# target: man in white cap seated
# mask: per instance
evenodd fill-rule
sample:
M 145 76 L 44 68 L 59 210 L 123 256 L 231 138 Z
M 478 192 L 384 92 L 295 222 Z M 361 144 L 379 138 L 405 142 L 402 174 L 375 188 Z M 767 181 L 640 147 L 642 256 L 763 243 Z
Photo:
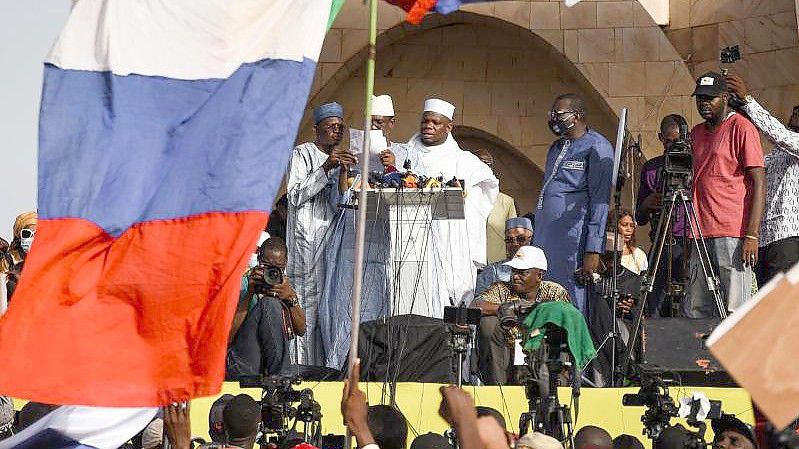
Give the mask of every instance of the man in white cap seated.
M 357 164 L 356 157 L 339 147 L 345 130 L 343 108 L 336 102 L 320 105 L 313 112 L 315 140 L 301 144 L 294 148 L 289 162 L 287 180 L 288 212 L 286 230 L 288 253 L 286 274 L 294 288 L 299 302 L 306 314 L 307 326 L 306 335 L 297 340 L 300 348 L 296 362 L 306 364 L 321 364 L 323 356 L 316 324 L 317 307 L 325 277 L 326 268 L 324 250 L 330 235 L 328 231 L 336 210 L 329 200 L 333 189 L 337 189 L 348 168 Z
M 438 99 L 427 99 L 424 104 L 420 130 L 409 142 L 411 153 L 418 153 L 418 162 L 410 167 L 414 172 L 432 177 L 441 176 L 446 181 L 456 178 L 463 181 L 465 220 L 433 220 L 432 225 L 432 256 L 431 297 L 425 306 L 427 310 L 417 311 L 414 305 L 414 313 L 438 318 L 443 316 L 443 308 L 447 305 L 457 305 L 463 301 L 467 303 L 472 301 L 477 269 L 486 264 L 486 220 L 493 207 L 499 188 L 499 182 L 489 167 L 478 159 L 473 153 L 461 149 L 451 134 L 455 107 L 446 101 Z
M 511 373 L 513 348 L 516 340 L 520 335 L 516 328 L 506 330 L 501 326 L 497 314 L 502 303 L 518 300 L 528 302 L 569 301 L 568 291 L 557 283 L 541 280 L 547 269 L 547 259 L 542 249 L 532 246 L 521 246 L 512 259 L 504 263 L 512 269 L 510 282 L 495 282 L 472 302 L 471 307 L 481 308 L 482 316 L 478 330 L 478 369 L 483 382 L 490 385 L 502 385 L 508 383 Z

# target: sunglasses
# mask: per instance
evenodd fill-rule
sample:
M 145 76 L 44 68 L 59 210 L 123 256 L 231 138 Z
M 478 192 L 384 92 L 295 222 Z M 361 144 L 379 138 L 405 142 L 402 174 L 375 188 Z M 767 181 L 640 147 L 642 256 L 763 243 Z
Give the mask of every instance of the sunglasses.
M 506 237 L 503 241 L 508 244 L 514 243 L 521 244 L 529 243 L 530 239 L 531 238 L 523 236 L 519 236 L 514 238 L 512 237 Z
M 26 239 L 34 237 L 35 233 L 33 230 L 27 229 L 22 229 L 20 232 L 20 237 Z

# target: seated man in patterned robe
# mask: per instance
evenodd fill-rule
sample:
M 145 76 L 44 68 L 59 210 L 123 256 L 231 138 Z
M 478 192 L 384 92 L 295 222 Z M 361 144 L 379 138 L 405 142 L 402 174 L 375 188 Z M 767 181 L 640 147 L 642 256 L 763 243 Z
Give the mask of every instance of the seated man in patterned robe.
M 567 290 L 557 283 L 541 280 L 547 269 L 547 260 L 542 250 L 532 246 L 522 246 L 509 261 L 504 263 L 511 268 L 510 282 L 496 282 L 476 297 L 470 306 L 482 309 L 482 316 L 478 331 L 478 367 L 482 381 L 489 385 L 502 385 L 508 383 L 512 362 L 513 349 L 518 333 L 517 329 L 506 330 L 501 326 L 497 313 L 502 303 L 517 300 L 532 302 L 557 301 L 570 301 Z

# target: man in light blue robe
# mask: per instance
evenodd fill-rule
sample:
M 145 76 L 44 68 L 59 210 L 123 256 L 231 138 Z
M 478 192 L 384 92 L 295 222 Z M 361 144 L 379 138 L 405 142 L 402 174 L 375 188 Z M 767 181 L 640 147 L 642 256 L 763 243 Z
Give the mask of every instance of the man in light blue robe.
M 320 302 L 318 320 L 324 349 L 326 366 L 338 369 L 345 365 L 350 343 L 352 310 L 351 303 L 355 254 L 355 232 L 357 216 L 356 210 L 342 206 L 352 205 L 353 188 L 342 191 L 333 188 L 330 197 L 331 206 L 338 209 L 333 225 L 332 236 L 327 244 L 325 257 L 328 268 Z M 389 260 L 391 252 L 389 221 L 384 219 L 368 219 L 366 226 L 364 253 L 364 268 L 361 301 L 361 322 L 387 317 L 390 309 L 391 288 Z M 371 157 L 370 170 L 392 167 L 397 163 L 400 171 L 405 160 L 410 159 L 413 166 L 416 159 L 413 155 L 413 149 L 406 144 L 394 143 L 389 140 L 395 121 L 392 101 L 388 94 L 373 98 L 372 130 L 382 130 L 390 147 L 381 153 L 379 158 Z
M 543 249 L 550 261 L 546 279 L 560 284 L 568 290 L 574 304 L 583 314 L 587 314 L 587 292 L 584 283 L 592 281 L 594 273 L 599 269 L 600 255 L 605 249 L 605 229 L 609 206 L 614 151 L 607 139 L 587 126 L 584 102 L 578 95 L 564 94 L 556 99 L 551 110 L 549 123 L 550 129 L 560 138 L 551 145 L 548 153 L 543 185 L 537 206 L 534 236 L 534 245 Z M 578 276 L 582 282 L 577 282 Z

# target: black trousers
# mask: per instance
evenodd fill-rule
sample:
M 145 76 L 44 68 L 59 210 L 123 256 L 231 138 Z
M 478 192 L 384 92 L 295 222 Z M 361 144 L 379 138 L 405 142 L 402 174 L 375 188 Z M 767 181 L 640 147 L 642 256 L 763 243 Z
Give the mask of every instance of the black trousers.
M 234 340 L 228 349 L 227 360 L 227 379 L 234 379 L 241 376 L 254 376 L 280 374 L 289 364 L 289 341 L 283 329 L 283 305 L 280 300 L 270 297 L 259 297 L 257 304 L 246 316 Z
M 758 280 L 758 284 L 762 286 L 775 276 L 778 272 L 785 272 L 799 262 L 799 236 L 795 236 L 779 240 L 771 243 L 759 249 L 758 257 L 759 261 L 756 273 Z
M 683 238 L 674 238 L 672 241 L 671 263 L 672 267 L 671 277 L 669 280 L 668 271 L 669 256 L 668 249 L 668 244 L 664 245 L 659 264 L 658 271 L 655 275 L 654 279 L 652 292 L 647 295 L 646 316 L 652 318 L 657 318 L 661 316 L 669 316 L 668 310 L 663 310 L 665 301 L 668 295 L 668 281 L 681 282 L 685 285 L 685 274 L 683 269 L 684 257 L 684 246 L 688 240 Z

